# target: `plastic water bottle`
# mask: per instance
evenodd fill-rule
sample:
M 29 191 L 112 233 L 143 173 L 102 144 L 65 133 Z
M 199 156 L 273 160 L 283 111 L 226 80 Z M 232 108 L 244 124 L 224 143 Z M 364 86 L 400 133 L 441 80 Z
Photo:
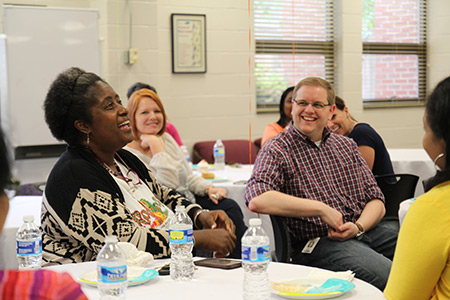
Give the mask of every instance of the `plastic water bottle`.
M 177 206 L 175 210 L 176 212 L 170 221 L 169 226 L 170 243 L 171 253 L 170 274 L 172 279 L 179 281 L 186 281 L 192 279 L 194 272 L 194 265 L 192 256 L 193 242 L 193 225 L 191 220 L 186 213 L 184 206 Z
M 267 271 L 270 257 L 269 252 L 269 238 L 261 226 L 261 219 L 255 218 L 249 220 L 249 227 L 242 238 L 242 262 L 244 270 L 243 299 L 248 300 L 252 299 L 256 300 L 269 299 L 270 295 L 270 286 Z
M 127 276 L 127 263 L 125 254 L 118 245 L 118 240 L 116 236 L 107 236 L 105 239 L 105 244 L 102 248 L 97 257 L 97 281 L 101 299 L 125 299 L 125 293 L 128 285 Z
M 16 235 L 16 241 L 17 249 L 16 247 L 17 259 L 19 269 L 40 269 L 41 265 L 42 257 L 42 235 L 40 231 L 38 226 L 34 222 L 34 216 L 30 215 L 25 215 L 23 218 L 24 223 L 22 225 L 19 229 Z
M 213 149 L 214 155 L 214 166 L 216 170 L 223 170 L 225 166 L 225 149 L 224 145 L 221 140 L 222 139 L 218 139 L 214 145 Z
M 180 147 L 185 158 L 188 164 L 190 164 L 190 156 L 186 146 L 184 145 L 180 146 Z

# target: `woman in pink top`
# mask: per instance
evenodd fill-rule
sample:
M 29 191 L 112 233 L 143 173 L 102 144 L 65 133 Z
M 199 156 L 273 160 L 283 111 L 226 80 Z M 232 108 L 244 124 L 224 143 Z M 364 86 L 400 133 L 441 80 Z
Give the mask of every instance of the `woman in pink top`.
M 291 115 L 292 104 L 293 86 L 291 86 L 284 91 L 281 97 L 279 107 L 280 117 L 278 121 L 267 125 L 263 134 L 261 145 L 262 146 L 269 140 L 275 137 L 279 133 L 284 131 L 286 126 L 288 126 L 292 118 Z

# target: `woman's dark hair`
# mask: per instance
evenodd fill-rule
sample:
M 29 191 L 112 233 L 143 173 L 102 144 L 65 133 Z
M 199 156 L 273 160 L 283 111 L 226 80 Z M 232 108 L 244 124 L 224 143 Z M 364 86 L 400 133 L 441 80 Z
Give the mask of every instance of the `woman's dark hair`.
M 445 166 L 443 170 L 437 172 L 435 176 L 428 181 L 425 188 L 427 191 L 438 184 L 450 180 L 450 77 L 447 77 L 438 84 L 428 98 L 425 110 L 425 118 L 430 128 L 436 137 L 444 140 L 445 146 Z
M 279 108 L 280 117 L 278 121 L 276 122 L 282 127 L 286 127 L 288 124 L 289 120 L 284 111 L 284 106 L 285 100 L 287 96 L 290 92 L 294 90 L 294 86 L 291 86 L 284 91 L 280 99 Z
M 6 145 L 6 142 L 2 131 L 0 128 L 0 194 L 2 194 L 4 189 L 10 182 L 11 177 L 10 168 L 10 162 L 8 148 Z
M 156 94 L 158 94 L 157 93 L 156 89 L 152 86 L 148 84 L 140 82 L 137 82 L 130 86 L 127 92 L 127 98 L 129 99 L 134 92 L 143 89 L 148 89 L 152 91 Z
M 338 96 L 335 96 L 335 102 L 336 108 L 342 111 L 343 111 L 346 105 L 345 104 L 344 100 Z
M 63 140 L 70 145 L 77 145 L 87 137 L 74 126 L 75 120 L 81 120 L 91 124 L 92 119 L 90 107 L 95 103 L 96 97 L 96 89 L 89 89 L 99 82 L 107 83 L 96 74 L 87 72 L 79 68 L 73 67 L 59 74 L 50 87 L 44 103 L 45 119 L 53 136 L 59 140 Z

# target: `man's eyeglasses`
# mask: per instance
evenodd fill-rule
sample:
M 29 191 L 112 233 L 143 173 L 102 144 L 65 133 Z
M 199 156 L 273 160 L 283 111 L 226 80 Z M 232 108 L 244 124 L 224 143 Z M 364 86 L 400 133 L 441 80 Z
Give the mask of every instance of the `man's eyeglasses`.
M 309 105 L 311 104 L 314 109 L 317 110 L 323 110 L 326 106 L 330 106 L 330 104 L 326 104 L 318 102 L 311 103 L 303 100 L 293 100 L 295 99 L 291 100 L 301 107 L 305 108 Z

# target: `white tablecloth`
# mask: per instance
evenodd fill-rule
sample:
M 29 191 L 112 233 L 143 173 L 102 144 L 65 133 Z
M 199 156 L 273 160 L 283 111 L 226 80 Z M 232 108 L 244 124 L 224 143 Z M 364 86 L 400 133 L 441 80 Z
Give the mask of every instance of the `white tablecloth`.
M 424 193 L 422 181 L 429 178 L 435 174 L 436 172 L 433 162 L 428 155 L 424 149 L 388 149 L 395 173 L 406 173 L 413 174 L 419 176 L 419 180 L 417 185 L 416 190 L 415 196 L 417 197 Z
M 141 285 L 128 288 L 126 294 L 127 299 L 161 298 L 168 299 L 216 300 L 227 299 L 242 299 L 243 268 L 239 268 L 231 270 L 226 270 L 202 267 L 198 267 L 194 274 L 193 280 L 185 282 L 180 282 L 174 281 L 168 276 L 159 276 Z M 270 262 L 269 269 L 268 268 L 269 280 L 274 281 L 297 278 L 307 277 L 313 268 L 297 265 Z M 356 288 L 340 297 L 339 299 L 360 299 L 368 300 L 385 299 L 382 293 L 378 289 L 371 285 L 355 278 L 353 282 L 356 286 Z M 46 268 L 60 272 L 69 272 L 75 280 L 84 274 L 93 271 L 96 267 L 95 262 L 57 266 Z M 89 299 L 99 299 L 99 294 L 96 288 L 83 284 L 82 289 Z M 154 267 L 161 266 L 168 262 L 168 258 L 163 260 L 156 260 L 151 263 L 150 267 Z M 272 294 L 270 299 L 283 299 L 278 296 Z
M 402 201 L 399 206 L 399 213 L 398 211 L 399 218 L 399 222 L 400 226 L 401 226 L 408 210 L 410 206 L 414 203 L 415 199 L 408 199 L 403 201 Z
M 0 239 L 0 268 L 17 268 L 18 266 L 16 259 L 16 234 L 19 228 L 23 224 L 23 215 L 33 215 L 35 224 L 40 225 L 40 214 L 41 210 L 42 196 L 16 196 L 10 200 L 10 207 Z

